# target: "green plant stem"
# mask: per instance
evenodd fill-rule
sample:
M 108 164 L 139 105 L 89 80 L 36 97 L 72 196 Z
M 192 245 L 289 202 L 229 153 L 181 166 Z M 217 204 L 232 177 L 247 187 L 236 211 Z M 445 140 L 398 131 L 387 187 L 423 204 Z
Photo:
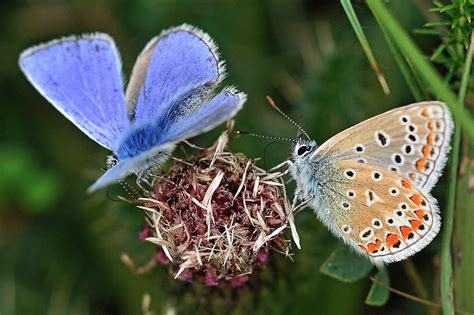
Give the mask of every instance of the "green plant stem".
M 425 57 L 402 28 L 397 21 L 393 18 L 385 7 L 383 1 L 377 0 L 367 0 L 367 4 L 379 23 L 387 32 L 398 46 L 404 55 L 406 56 L 410 63 L 431 89 L 441 100 L 447 103 L 453 115 L 458 123 L 463 127 L 470 139 L 474 139 L 474 122 L 471 117 L 463 113 L 456 96 L 449 88 L 431 64 L 427 61 Z
M 412 66 L 408 62 L 405 56 L 401 53 L 400 49 L 396 46 L 393 40 L 387 33 L 385 29 L 383 28 L 381 23 L 378 24 L 381 26 L 382 31 L 391 51 L 404 78 L 406 83 L 410 89 L 416 101 L 420 101 L 428 99 L 426 95 L 420 86 L 420 83 Z
M 455 206 L 457 183 L 457 177 L 459 165 L 461 134 L 460 128 L 456 128 L 454 135 L 449 181 L 447 207 L 445 217 L 445 224 L 443 234 L 441 253 L 441 292 L 443 304 L 443 310 L 445 314 L 454 314 L 453 275 L 452 265 L 451 244 L 453 229 L 453 215 Z M 463 106 L 470 74 L 474 47 L 473 42 L 474 37 L 471 37 L 471 44 L 468 51 L 465 62 L 461 84 L 458 96 L 460 107 L 460 111 L 463 112 Z
M 406 274 L 408 277 L 414 288 L 416 292 L 422 299 L 427 300 L 429 299 L 428 293 L 419 274 L 416 269 L 414 265 L 412 260 L 410 258 L 403 261 L 402 265 Z M 424 304 L 425 310 L 427 314 L 435 314 L 434 309 L 428 305 Z
M 370 64 L 374 71 L 380 84 L 381 84 L 383 90 L 386 95 L 390 94 L 390 90 L 383 74 L 374 56 L 364 32 L 351 3 L 351 0 L 341 0 L 341 4 L 351 24 L 362 47 Z
M 369 277 L 371 281 L 383 287 L 396 294 L 401 296 L 418 303 L 432 307 L 441 308 L 441 305 L 438 304 L 431 301 L 426 300 L 409 294 L 399 290 L 395 289 L 384 283 L 379 281 L 374 277 L 370 276 L 372 277 Z
M 371 276 L 368 278 L 373 282 L 379 285 L 396 294 L 401 296 L 418 303 L 433 307 L 434 308 L 441 308 L 442 306 L 434 302 L 426 300 L 416 296 L 411 295 L 402 291 L 396 289 L 378 280 L 375 277 Z M 471 315 L 473 314 L 467 311 L 457 309 L 455 310 L 457 314 L 462 314 Z
M 474 150 L 469 150 L 468 143 L 464 139 L 462 152 L 463 160 L 460 167 L 456 196 L 456 205 L 453 217 L 454 221 L 453 247 L 453 269 L 454 273 L 453 284 L 453 289 L 455 293 L 455 307 L 467 310 L 474 314 L 474 301 L 472 297 L 474 290 L 474 252 L 471 247 L 474 241 L 474 217 L 472 214 L 472 206 L 474 203 L 474 195 L 472 185 L 472 180 L 474 176 L 474 163 L 472 158 Z

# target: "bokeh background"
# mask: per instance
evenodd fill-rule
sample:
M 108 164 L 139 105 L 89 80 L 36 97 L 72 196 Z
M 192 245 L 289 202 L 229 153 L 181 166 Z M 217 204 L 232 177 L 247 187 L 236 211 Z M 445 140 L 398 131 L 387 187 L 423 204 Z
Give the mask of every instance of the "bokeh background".
M 173 280 L 163 265 L 144 275 L 136 275 L 121 262 L 120 255 L 125 252 L 139 264 L 146 263 L 156 250 L 151 244 L 140 241 L 137 237 L 143 226 L 143 213 L 130 205 L 110 200 L 120 192 L 119 188 L 88 195 L 85 190 L 101 173 L 107 152 L 83 134 L 42 98 L 19 71 L 17 59 L 21 51 L 33 45 L 67 34 L 98 31 L 107 32 L 115 39 L 121 53 L 126 76 L 130 74 L 135 58 L 150 38 L 166 28 L 186 22 L 203 29 L 214 38 L 227 65 L 229 76 L 224 83 L 235 85 L 250 96 L 246 105 L 236 118 L 237 128 L 275 136 L 296 136 L 296 129 L 267 105 L 265 95 L 271 95 L 282 109 L 304 125 L 309 134 L 320 143 L 339 131 L 374 115 L 414 101 L 371 14 L 363 3 L 355 1 L 355 8 L 391 90 L 389 95 L 384 94 L 338 1 L 265 0 L 187 1 L 119 0 L 23 1 L 0 2 L 0 101 L 3 111 L 0 117 L 0 314 L 139 314 L 144 293 L 150 294 L 152 310 L 157 314 L 219 313 L 219 309 L 231 310 L 236 314 L 298 314 L 318 312 L 325 314 L 419 314 L 424 308 L 412 301 L 393 295 L 383 309 L 363 305 L 370 285 L 368 278 L 350 285 L 322 275 L 319 268 L 328 255 L 340 244 L 307 209 L 296 217 L 303 250 L 295 250 L 292 260 L 277 254 L 271 258 L 272 263 L 254 280 L 241 289 L 223 292 Z M 231 150 L 262 159 L 259 164 L 269 167 L 287 159 L 290 151 L 288 145 L 247 137 L 231 139 Z M 388 8 L 408 31 L 420 27 L 427 19 L 422 13 L 431 5 L 429 1 L 396 0 L 388 3 Z M 438 273 L 435 269 L 440 237 L 413 259 L 426 285 L 430 289 Z M 393 287 L 412 293 L 413 289 L 399 263 L 389 267 Z M 413 35 L 419 46 L 429 55 L 438 43 L 436 39 L 421 35 Z M 192 142 L 204 146 L 211 145 L 223 127 L 196 138 Z M 446 183 L 443 178 L 433 193 L 443 206 Z M 210 303 L 224 306 L 209 307 Z

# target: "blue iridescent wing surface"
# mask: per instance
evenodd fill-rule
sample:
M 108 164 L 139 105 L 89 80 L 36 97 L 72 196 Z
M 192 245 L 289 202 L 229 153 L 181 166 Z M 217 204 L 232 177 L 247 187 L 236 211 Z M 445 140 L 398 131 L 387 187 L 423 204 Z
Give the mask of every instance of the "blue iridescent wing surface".
M 190 115 L 175 123 L 167 132 L 163 137 L 163 141 L 168 142 L 175 142 L 192 137 L 201 133 L 207 132 L 233 117 L 242 107 L 245 102 L 247 97 L 245 93 L 239 92 L 233 88 L 225 88 L 225 89 L 191 115 Z
M 169 143 L 164 143 L 164 144 L 156 146 L 149 150 L 130 158 L 127 158 L 119 162 L 114 166 L 106 171 L 95 183 L 88 188 L 88 192 L 90 193 L 107 186 L 133 173 L 140 175 L 141 173 L 149 168 L 158 166 L 165 162 L 175 147 L 175 144 Z
M 130 124 L 127 116 L 121 71 L 120 57 L 113 41 L 108 35 L 98 33 L 76 37 L 68 37 L 31 48 L 22 53 L 19 60 L 20 68 L 34 87 L 58 110 L 88 136 L 103 146 L 112 150 L 116 144 L 117 138 L 124 130 L 128 129 Z
M 137 125 L 162 118 L 171 114 L 174 121 L 193 113 L 212 93 L 214 89 L 225 76 L 225 68 L 223 62 L 220 62 L 216 46 L 209 35 L 194 27 L 185 24 L 165 31 L 158 36 L 151 40 L 137 59 L 126 93 L 126 98 L 130 119 Z
M 176 142 L 186 139 L 214 128 L 231 118 L 241 109 L 246 99 L 246 95 L 231 88 L 227 88 L 217 95 L 211 100 L 199 108 L 195 113 L 175 122 L 165 120 L 160 123 L 147 125 L 141 132 L 135 131 L 131 131 L 129 140 L 124 149 L 134 151 L 116 165 L 110 169 L 93 184 L 87 191 L 93 192 L 123 178 L 132 173 L 138 174 L 151 167 L 160 165 L 166 160 L 173 150 Z

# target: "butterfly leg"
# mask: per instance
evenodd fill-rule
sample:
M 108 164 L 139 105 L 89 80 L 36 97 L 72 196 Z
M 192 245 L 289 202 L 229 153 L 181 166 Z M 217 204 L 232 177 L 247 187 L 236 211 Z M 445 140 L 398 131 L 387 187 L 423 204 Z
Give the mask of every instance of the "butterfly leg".
M 314 197 L 312 194 L 310 197 L 304 200 L 294 207 L 292 209 L 292 213 L 293 211 L 294 215 L 298 214 L 301 210 L 303 210 L 310 201 L 314 199 Z
M 155 174 L 150 173 L 150 171 L 148 170 L 146 170 L 146 175 L 151 177 L 156 178 L 169 183 L 175 186 L 178 186 L 178 184 L 173 181 L 170 180 L 162 176 Z
M 295 193 L 292 203 L 291 209 L 295 209 L 297 203 L 300 198 L 301 192 L 301 190 L 296 188 Z
M 171 159 L 178 162 L 185 164 L 194 168 L 196 168 L 196 166 L 179 158 L 173 156 L 169 154 L 163 153 L 164 154 L 170 158 Z
M 310 195 L 308 198 L 304 199 L 302 193 L 303 192 L 299 189 L 298 188 L 295 192 L 295 195 L 292 202 L 292 207 L 291 205 L 292 212 L 296 212 L 295 213 L 300 210 L 305 206 L 312 200 L 314 199 L 314 195 Z M 301 200 L 301 201 L 298 205 L 298 201 Z
M 192 148 L 201 150 L 205 150 L 205 148 L 195 145 L 190 142 L 186 140 L 181 141 L 187 145 Z
M 285 166 L 287 166 L 287 170 L 285 170 L 285 172 L 286 174 L 288 170 L 293 166 L 293 162 L 289 160 L 285 161 L 275 166 L 269 170 L 271 172 L 281 168 Z
M 136 183 L 139 188 L 143 191 L 146 192 L 150 191 L 150 187 L 153 187 L 152 183 L 148 181 L 149 180 L 145 177 L 149 174 L 146 174 L 146 171 L 137 174 Z M 148 185 L 148 189 L 143 186 L 144 183 L 147 187 Z
M 282 177 L 289 173 L 290 170 L 293 165 L 293 162 L 289 160 L 288 160 L 275 166 L 268 171 L 272 172 L 275 171 L 285 166 L 287 166 L 287 168 L 278 176 L 281 177 Z

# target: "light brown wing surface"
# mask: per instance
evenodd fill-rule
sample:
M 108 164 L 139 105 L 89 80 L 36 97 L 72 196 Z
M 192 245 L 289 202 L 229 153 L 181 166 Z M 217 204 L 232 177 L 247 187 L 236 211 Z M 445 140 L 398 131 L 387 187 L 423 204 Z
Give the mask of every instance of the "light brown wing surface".
M 396 172 L 411 179 L 414 185 L 428 192 L 436 183 L 446 162 L 450 147 L 450 139 L 454 126 L 450 112 L 445 104 L 437 101 L 430 101 L 417 103 L 392 110 L 369 119 L 336 135 L 321 145 L 315 153 L 315 156 L 329 155 L 333 158 L 339 160 L 353 160 Z

